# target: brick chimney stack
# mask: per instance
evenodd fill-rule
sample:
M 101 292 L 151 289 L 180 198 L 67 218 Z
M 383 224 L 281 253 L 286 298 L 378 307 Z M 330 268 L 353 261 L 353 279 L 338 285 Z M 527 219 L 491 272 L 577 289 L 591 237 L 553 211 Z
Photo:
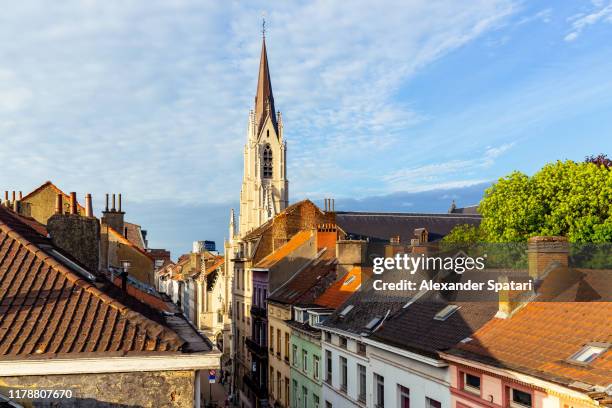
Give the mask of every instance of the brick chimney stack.
M 70 195 L 70 214 L 73 215 L 78 215 L 77 206 L 77 201 L 76 192 L 71 192 Z
M 528 261 L 529 275 L 534 278 L 541 278 L 549 272 L 552 268 L 560 266 L 565 267 L 569 266 L 569 243 L 567 237 L 557 236 L 537 236 L 528 239 Z
M 364 265 L 366 260 L 367 244 L 366 240 L 338 240 L 336 243 L 336 256 L 338 260 L 338 277 L 342 276 L 355 266 Z
M 97 273 L 99 268 L 100 246 L 100 228 L 99 221 L 93 217 L 84 217 L 78 214 L 78 206 L 75 192 L 70 192 L 70 211 L 66 214 L 63 213 L 63 194 L 58 193 L 56 197 L 55 214 L 50 217 L 47 222 L 47 229 L 54 245 L 60 248 L 69 254 L 83 265 L 89 271 L 93 273 Z
M 93 212 L 92 199 L 92 195 L 89 193 L 87 193 L 85 199 L 85 216 L 89 218 L 93 218 L 94 217 Z
M 63 194 L 61 193 L 57 193 L 56 197 L 55 208 L 55 214 L 62 214 L 63 212 Z
M 106 224 L 120 234 L 124 234 L 125 229 L 124 218 L 125 212 L 122 211 L 122 197 L 120 193 L 118 196 L 118 208 L 116 207 L 117 201 L 116 202 L 117 194 L 112 194 L 111 209 L 108 208 L 108 204 L 109 194 L 106 194 L 106 207 L 104 212 L 103 210 L 102 222 Z

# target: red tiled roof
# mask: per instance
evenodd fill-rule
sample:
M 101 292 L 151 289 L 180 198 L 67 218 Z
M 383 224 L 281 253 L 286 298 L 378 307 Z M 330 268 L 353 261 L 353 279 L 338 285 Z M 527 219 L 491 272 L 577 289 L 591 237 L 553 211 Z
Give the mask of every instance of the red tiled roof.
M 587 365 L 573 364 L 567 360 L 589 342 L 612 343 L 612 302 L 530 302 L 508 319 L 493 319 L 474 334 L 471 341 L 457 346 L 449 353 L 473 359 L 492 365 L 510 369 L 532 375 L 569 386 L 572 382 L 577 381 L 593 385 L 607 386 L 612 383 L 612 350 L 610 349 Z
M 31 355 L 49 356 L 67 354 L 74 357 L 91 353 L 124 353 L 180 351 L 185 343 L 175 332 L 138 312 L 130 304 L 130 296 L 125 301 L 119 301 L 112 295 L 112 290 L 103 291 L 74 270 L 49 254 L 53 248 L 49 241 L 4 208 L 0 208 L 0 359 L 25 357 Z
M 303 230 L 294 235 L 290 240 L 275 251 L 268 255 L 256 264 L 256 268 L 269 268 L 275 265 L 279 261 L 307 242 L 312 236 L 312 231 L 308 230 Z
M 336 275 L 337 259 L 333 257 L 329 257 L 321 256 L 310 263 L 292 277 L 282 286 L 269 295 L 268 301 L 277 302 L 287 304 L 311 304 L 313 300 L 329 287 L 335 281 Z
M 206 274 L 208 274 L 214 271 L 224 264 L 224 257 L 222 256 L 218 256 L 214 258 L 213 263 L 207 266 L 206 269 Z
M 361 277 L 363 271 L 361 266 L 355 266 L 340 279 L 333 284 L 320 296 L 314 300 L 315 304 L 333 309 L 337 308 L 345 302 L 361 285 Z

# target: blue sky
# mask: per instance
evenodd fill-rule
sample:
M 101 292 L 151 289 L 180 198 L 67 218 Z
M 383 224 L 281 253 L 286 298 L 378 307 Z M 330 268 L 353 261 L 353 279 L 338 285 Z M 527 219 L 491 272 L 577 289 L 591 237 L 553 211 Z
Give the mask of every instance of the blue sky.
M 148 228 L 152 246 L 168 246 L 175 256 L 188 250 L 193 239 L 224 239 L 229 208 L 237 204 L 242 172 L 242 154 L 248 111 L 253 103 L 261 38 L 260 29 L 262 11 L 266 13 L 269 57 L 276 105 L 283 113 L 289 152 L 290 199 L 336 197 L 339 208 L 408 211 L 444 211 L 454 197 L 461 206 L 475 203 L 488 183 L 516 169 L 531 174 L 545 163 L 559 159 L 583 160 L 585 155 L 612 152 L 612 1 L 471 1 L 354 2 L 257 2 L 149 1 L 128 2 L 66 1 L 55 4 L 34 1 L 6 4 L 0 18 L 0 161 L 0 189 L 29 191 L 50 178 L 66 191 L 91 192 L 100 200 L 105 192 L 123 192 L 129 219 Z

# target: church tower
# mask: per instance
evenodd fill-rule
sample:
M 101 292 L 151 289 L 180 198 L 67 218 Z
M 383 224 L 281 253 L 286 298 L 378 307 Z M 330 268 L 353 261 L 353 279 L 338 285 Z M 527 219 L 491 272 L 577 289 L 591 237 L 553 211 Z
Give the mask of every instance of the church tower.
M 275 108 L 266 49 L 265 34 L 262 43 L 257 89 L 254 102 L 254 110 L 250 111 L 247 129 L 247 139 L 244 150 L 244 167 L 243 180 L 240 197 L 239 232 L 240 237 L 264 223 L 269 219 L 286 208 L 288 204 L 288 183 L 286 171 L 286 143 L 283 137 L 283 125 L 280 111 L 276 112 Z

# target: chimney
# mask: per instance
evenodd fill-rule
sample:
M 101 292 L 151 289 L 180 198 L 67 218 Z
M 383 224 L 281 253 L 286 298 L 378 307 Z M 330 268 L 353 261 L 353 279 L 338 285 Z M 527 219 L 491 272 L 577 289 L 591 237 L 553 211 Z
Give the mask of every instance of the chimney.
M 56 213 L 49 218 L 47 222 L 47 229 L 53 244 L 69 254 L 86 268 L 90 272 L 96 274 L 98 271 L 100 255 L 100 226 L 98 220 L 94 218 L 83 217 L 76 213 L 76 196 L 71 193 L 71 214 L 62 214 L 62 195 L 58 194 L 56 200 Z
M 338 240 L 336 243 L 336 256 L 338 260 L 338 271 L 339 269 L 338 277 L 342 276 L 355 266 L 364 265 L 366 258 L 367 241 L 363 240 Z
M 92 199 L 92 195 L 89 193 L 87 193 L 85 199 L 85 216 L 89 218 L 93 218 L 94 217 L 93 212 Z
M 71 192 L 70 195 L 70 214 L 73 215 L 78 215 L 77 205 L 77 201 L 76 192 Z
M 102 222 L 108 225 L 114 230 L 120 234 L 124 235 L 125 233 L 124 213 L 122 210 L 122 198 L 120 193 L 118 202 L 119 207 L 117 211 L 116 204 L 116 194 L 112 194 L 112 207 L 108 210 L 108 203 L 109 193 L 106 196 L 106 208 L 102 215 Z
M 20 202 L 23 198 L 23 194 L 22 191 L 19 191 L 18 195 Z
M 63 194 L 61 193 L 57 193 L 56 197 L 55 210 L 55 214 L 62 214 L 63 212 Z
M 317 252 L 325 248 L 335 253 L 338 236 L 337 226 L 334 224 L 328 223 L 317 225 L 316 232 L 316 246 Z
M 567 267 L 569 264 L 569 244 L 566 237 L 558 236 L 538 236 L 528 239 L 528 262 L 529 276 L 536 279 L 541 278 L 555 266 L 560 266 Z
M 9 192 L 7 191 L 5 191 L 4 204 L 5 206 L 9 206 Z

